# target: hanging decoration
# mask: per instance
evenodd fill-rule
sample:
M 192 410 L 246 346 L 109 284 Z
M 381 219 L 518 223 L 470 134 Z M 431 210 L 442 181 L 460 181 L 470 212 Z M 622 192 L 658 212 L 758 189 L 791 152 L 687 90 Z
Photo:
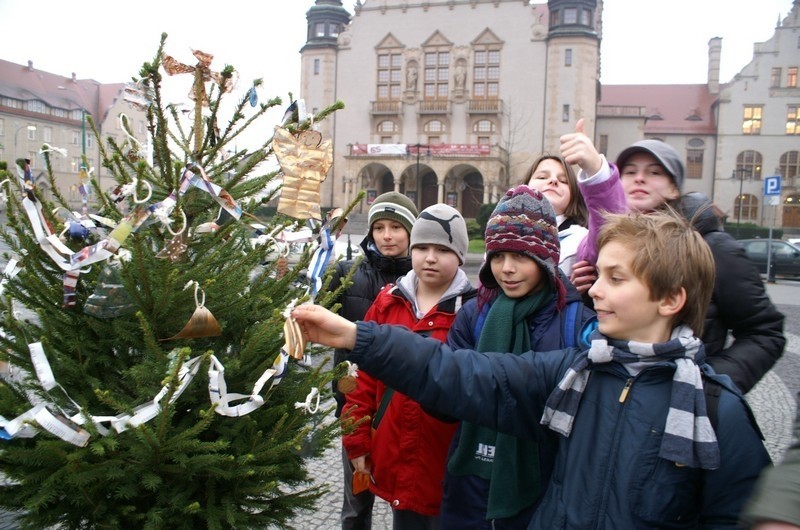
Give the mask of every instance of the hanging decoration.
M 171 337 L 159 340 L 164 341 L 185 338 L 216 337 L 221 335 L 221 329 L 219 323 L 213 315 L 205 306 L 205 294 L 199 287 L 199 283 L 195 281 L 189 281 L 184 288 L 184 290 L 194 285 L 194 296 L 196 307 L 194 312 L 190 319 L 181 331 L 177 334 Z M 202 294 L 202 299 L 198 300 L 198 292 Z

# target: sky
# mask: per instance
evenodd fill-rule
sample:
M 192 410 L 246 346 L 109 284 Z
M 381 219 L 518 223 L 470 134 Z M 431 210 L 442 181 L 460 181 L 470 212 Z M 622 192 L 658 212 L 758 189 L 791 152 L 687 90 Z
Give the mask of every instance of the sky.
M 162 31 L 168 33 L 166 52 L 184 63 L 195 64 L 191 48 L 214 54 L 213 70 L 231 63 L 241 74 L 233 101 L 245 95 L 253 78 L 263 78 L 262 101 L 279 95 L 286 102 L 288 93 L 299 94 L 300 50 L 306 39 L 306 13 L 315 0 L 193 0 L 138 0 L 124 4 L 98 0 L 0 0 L 0 20 L 4 21 L 0 59 L 25 65 L 31 59 L 35 68 L 69 77 L 74 72 L 80 80 L 90 78 L 104 83 L 125 82 L 137 74 L 142 63 L 154 57 Z M 708 39 L 722 36 L 721 82 L 729 81 L 752 57 L 753 43 L 769 39 L 780 14 L 781 20 L 791 8 L 792 0 L 604 0 L 603 35 L 601 54 L 601 81 L 605 84 L 664 84 L 702 83 L 706 81 Z M 351 11 L 355 0 L 343 0 L 344 7 Z

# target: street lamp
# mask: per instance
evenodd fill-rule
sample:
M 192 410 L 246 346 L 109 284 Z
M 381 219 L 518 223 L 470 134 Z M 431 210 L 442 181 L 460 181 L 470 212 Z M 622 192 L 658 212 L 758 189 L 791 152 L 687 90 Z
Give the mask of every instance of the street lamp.
M 421 186 L 419 179 L 420 153 L 421 148 L 427 148 L 426 157 L 429 158 L 430 156 L 430 145 L 417 143 L 418 144 L 412 144 L 407 147 L 416 149 L 416 163 L 415 180 L 417 185 L 417 189 L 420 190 Z
M 17 142 L 18 134 L 22 129 L 26 129 L 29 131 L 36 131 L 36 126 L 29 124 L 27 125 L 23 125 L 16 129 L 14 136 L 14 153 L 15 159 L 20 158 L 25 158 L 18 156 L 17 146 Z

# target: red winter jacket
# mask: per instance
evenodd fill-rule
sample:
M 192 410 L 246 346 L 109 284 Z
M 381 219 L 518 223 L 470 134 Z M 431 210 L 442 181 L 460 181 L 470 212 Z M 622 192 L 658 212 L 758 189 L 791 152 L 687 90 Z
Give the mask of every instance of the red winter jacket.
M 343 436 L 343 443 L 350 460 L 369 453 L 373 480 L 369 488 L 374 494 L 389 502 L 393 509 L 409 510 L 424 515 L 438 515 L 442 496 L 442 485 L 448 448 L 458 423 L 445 423 L 424 412 L 419 404 L 399 392 L 394 393 L 377 428 L 373 433 L 372 420 L 380 404 L 387 386 L 359 370 L 356 390 L 346 395 L 346 403 L 343 409 L 342 420 L 350 417 L 356 420 L 370 416 L 352 432 Z M 396 286 L 389 285 L 382 290 L 365 316 L 363 320 L 402 325 L 414 331 L 444 342 L 455 316 L 456 310 L 466 298 L 475 296 L 472 287 L 463 295 L 442 301 L 419 321 L 415 318 L 412 304 Z

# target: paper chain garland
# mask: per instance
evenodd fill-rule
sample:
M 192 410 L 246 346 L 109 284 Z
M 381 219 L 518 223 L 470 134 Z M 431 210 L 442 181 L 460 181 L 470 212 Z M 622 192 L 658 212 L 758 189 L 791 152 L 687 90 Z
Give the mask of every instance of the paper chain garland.
M 76 285 L 81 268 L 113 257 L 130 233 L 142 227 L 151 215 L 169 227 L 170 215 L 177 203 L 176 198 L 192 186 L 207 192 L 236 219 L 241 218 L 242 210 L 225 190 L 210 181 L 201 167 L 184 168 L 179 188 L 162 201 L 149 207 L 138 206 L 114 228 L 106 239 L 75 252 L 63 244 L 43 215 L 40 201 L 36 200 L 33 188 L 28 186 L 23 206 L 33 229 L 36 240 L 47 255 L 64 271 L 64 306 L 74 305 Z M 160 402 L 170 390 L 166 384 L 154 398 L 136 407 L 131 414 L 112 416 L 95 416 L 85 413 L 73 402 L 79 413 L 70 416 L 52 402 L 45 402 L 32 392 L 26 392 L 32 408 L 11 421 L 0 416 L 0 439 L 34 437 L 42 429 L 74 445 L 85 446 L 90 438 L 90 433 L 81 426 L 91 421 L 102 435 L 125 432 L 129 427 L 136 427 L 156 417 L 161 409 Z M 286 307 L 284 333 L 286 342 L 270 368 L 255 383 L 251 395 L 228 393 L 222 363 L 212 354 L 208 371 L 210 400 L 219 414 L 231 417 L 243 416 L 263 406 L 265 402 L 261 394 L 264 386 L 271 381 L 268 390 L 280 383 L 285 373 L 289 357 L 304 358 L 305 340 L 298 326 L 289 316 L 296 300 Z M 29 349 L 37 378 L 44 390 L 48 392 L 57 386 L 66 394 L 65 389 L 56 383 L 41 343 L 31 343 Z M 202 357 L 198 356 L 183 363 L 178 372 L 178 385 L 168 402 L 173 403 L 197 374 Z M 3 362 L 0 366 L 0 376 L 11 385 L 29 381 L 29 374 Z M 335 237 L 330 237 L 330 227 L 325 227 L 320 239 L 327 242 L 315 251 L 314 260 L 318 264 L 324 253 L 324 263 L 328 262 Z M 319 407 L 319 388 L 312 388 L 305 402 L 296 402 L 295 406 L 313 414 Z M 135 182 L 119 189 L 119 199 L 131 195 L 135 203 L 142 204 L 150 199 L 151 191 L 148 184 L 147 198 L 138 199 Z M 6 266 L 0 289 L 20 270 L 15 259 Z M 81 217 L 74 219 L 87 229 L 96 228 L 92 218 L 107 225 L 109 221 L 98 216 Z M 312 281 L 315 295 L 321 278 Z M 320 276 L 325 267 L 315 266 Z
M 37 342 L 28 345 L 37 380 L 47 393 L 58 386 L 80 412 L 72 415 L 67 414 L 54 403 L 44 401 L 31 391 L 25 392 L 33 408 L 12 420 L 7 420 L 0 415 L 0 439 L 31 438 L 39 433 L 38 427 L 69 443 L 81 447 L 87 445 L 90 439 L 90 433 L 82 427 L 88 422 L 92 423 L 100 434 L 107 436 L 113 432 L 121 433 L 132 427 L 137 427 L 155 418 L 161 410 L 160 402 L 170 392 L 170 385 L 165 385 L 154 398 L 134 408 L 132 414 L 122 414 L 115 416 L 96 416 L 86 413 L 69 397 L 63 387 L 57 383 L 41 343 Z M 271 367 L 267 369 L 255 383 L 250 395 L 228 393 L 222 363 L 213 355 L 209 356 L 208 387 L 210 400 L 218 414 L 230 417 L 238 417 L 248 414 L 264 405 L 266 400 L 260 395 L 265 385 L 270 382 L 267 391 L 280 383 L 286 372 L 289 355 L 284 346 Z M 177 373 L 177 386 L 169 399 L 169 404 L 174 403 L 196 376 L 203 357 L 197 356 L 183 363 Z M 0 376 L 8 383 L 22 389 L 30 384 L 30 375 L 20 368 L 12 366 L 8 363 L 0 363 Z M 319 389 L 313 387 L 305 403 L 296 403 L 295 408 L 302 408 L 312 413 L 317 411 Z M 317 407 L 310 407 L 315 395 L 317 399 Z M 247 400 L 237 406 L 232 403 Z

